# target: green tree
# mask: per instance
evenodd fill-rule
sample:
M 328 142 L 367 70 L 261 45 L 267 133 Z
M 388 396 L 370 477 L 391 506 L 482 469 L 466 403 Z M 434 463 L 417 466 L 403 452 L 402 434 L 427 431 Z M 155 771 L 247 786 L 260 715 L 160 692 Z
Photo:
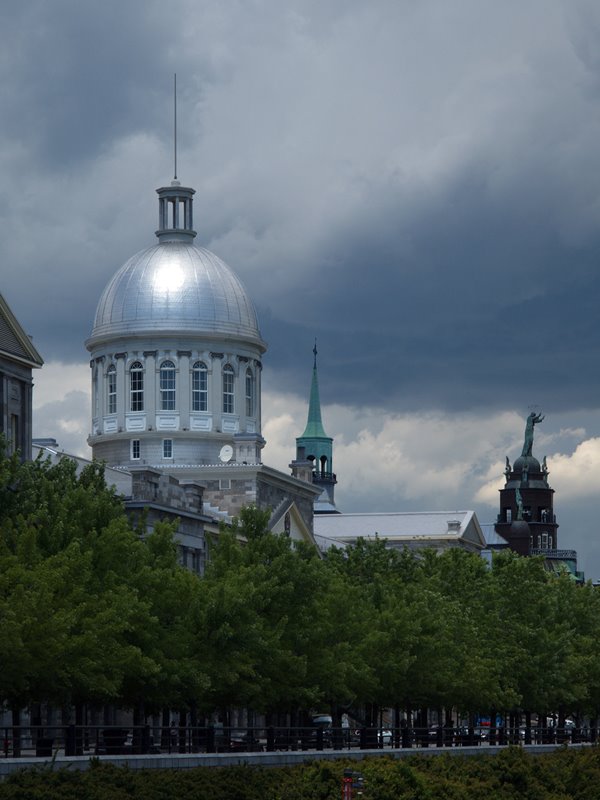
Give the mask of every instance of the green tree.
M 3 632 L 0 647 L 4 668 L 0 680 L 0 694 L 15 707 L 45 700 L 79 706 L 85 702 L 114 702 L 128 699 L 130 686 L 157 683 L 164 663 L 157 657 L 166 626 L 156 612 L 157 596 L 155 537 L 145 542 L 132 530 L 125 515 L 122 501 L 105 485 L 102 465 L 93 463 L 78 475 L 75 463 L 67 458 L 54 465 L 48 460 L 20 463 L 16 457 L 6 457 L 3 448 L 0 454 L 0 622 Z M 159 585 L 166 592 L 169 584 L 163 573 Z
M 494 558 L 489 593 L 482 599 L 486 607 L 488 646 L 495 654 L 507 702 L 513 701 L 508 709 L 536 710 L 543 711 L 553 708 L 558 700 L 557 687 L 562 680 L 563 666 L 562 654 L 569 648 L 572 634 L 568 629 L 558 607 L 553 577 L 545 570 L 541 559 L 524 558 L 510 552 L 502 552 Z

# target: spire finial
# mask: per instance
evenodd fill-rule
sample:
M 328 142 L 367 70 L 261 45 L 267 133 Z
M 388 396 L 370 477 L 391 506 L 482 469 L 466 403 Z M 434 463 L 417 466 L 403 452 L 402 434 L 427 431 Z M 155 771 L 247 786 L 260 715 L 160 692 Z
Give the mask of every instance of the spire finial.
M 317 340 L 315 337 L 314 349 L 313 347 L 314 361 L 314 369 L 316 369 L 317 365 L 316 361 L 317 357 Z
M 177 181 L 177 87 L 176 72 L 174 75 L 174 180 Z

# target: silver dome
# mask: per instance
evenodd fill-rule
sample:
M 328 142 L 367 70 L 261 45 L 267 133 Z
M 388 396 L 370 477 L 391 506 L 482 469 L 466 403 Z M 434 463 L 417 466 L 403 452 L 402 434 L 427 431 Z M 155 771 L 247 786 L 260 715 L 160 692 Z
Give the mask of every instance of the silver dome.
M 252 340 L 264 349 L 253 304 L 238 277 L 224 262 L 211 252 L 184 241 L 165 241 L 133 255 L 114 276 L 105 289 L 98 304 L 90 342 L 141 333 L 206 333 Z

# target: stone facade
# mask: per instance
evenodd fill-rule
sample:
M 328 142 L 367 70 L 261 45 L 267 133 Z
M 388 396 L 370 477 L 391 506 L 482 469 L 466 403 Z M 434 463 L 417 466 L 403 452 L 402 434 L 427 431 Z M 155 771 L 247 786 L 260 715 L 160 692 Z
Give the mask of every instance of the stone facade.
M 255 398 L 260 396 L 261 372 L 260 352 L 258 348 L 238 343 L 218 353 L 214 352 L 215 343 L 203 341 L 200 334 L 192 341 L 183 339 L 177 344 L 194 349 L 183 350 L 171 341 L 145 337 L 144 343 L 133 337 L 92 348 L 92 431 L 88 440 L 96 457 L 108 463 L 133 466 L 137 464 L 159 465 L 164 459 L 163 441 L 169 438 L 173 443 L 173 456 L 166 459 L 172 463 L 195 464 L 216 464 L 224 444 L 235 448 L 236 435 L 244 434 L 252 439 L 253 446 L 246 449 L 245 460 L 258 463 L 263 440 L 260 435 L 260 404 L 255 400 L 247 415 L 246 380 L 252 381 Z M 197 362 L 206 366 L 206 410 L 193 411 L 193 367 Z M 161 400 L 160 368 L 166 361 L 174 364 L 174 407 L 166 411 Z M 135 363 L 143 366 L 143 410 L 131 410 L 131 367 Z M 233 392 L 232 411 L 223 412 L 223 377 L 226 366 L 233 370 Z M 132 440 L 139 441 L 139 457 L 132 458 Z M 116 382 L 115 398 L 111 399 L 109 390 L 112 373 Z
M 31 458 L 32 424 L 32 369 L 41 367 L 43 362 L 40 356 L 10 310 L 0 294 L 0 431 L 7 439 L 10 452 L 18 450 L 24 460 Z
M 253 505 L 270 510 L 274 515 L 282 505 L 294 503 L 307 529 L 312 533 L 313 529 L 313 503 L 320 490 L 312 484 L 287 475 L 265 465 L 233 465 L 207 466 L 198 470 L 185 470 L 174 468 L 173 473 L 180 481 L 193 472 L 196 480 L 201 481 L 204 487 L 203 498 L 206 505 L 226 512 L 230 516 L 237 516 L 244 506 Z

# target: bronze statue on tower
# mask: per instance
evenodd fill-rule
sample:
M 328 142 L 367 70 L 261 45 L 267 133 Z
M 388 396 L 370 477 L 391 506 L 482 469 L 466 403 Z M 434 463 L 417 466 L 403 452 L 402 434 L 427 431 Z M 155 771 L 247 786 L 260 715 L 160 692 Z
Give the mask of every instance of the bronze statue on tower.
M 540 554 L 558 550 L 557 531 L 558 527 L 553 510 L 553 491 L 548 482 L 548 469 L 545 458 L 542 466 L 532 453 L 535 426 L 544 420 L 544 415 L 537 412 L 531 412 L 526 419 L 523 448 L 521 454 L 511 466 L 507 456 L 504 472 L 506 485 L 500 490 L 500 511 L 495 528 L 496 532 L 506 540 L 509 547 L 522 555 Z
M 522 451 L 522 457 L 532 456 L 532 449 L 534 437 L 534 426 L 542 422 L 545 417 L 542 415 L 531 412 L 528 417 L 526 423 L 524 443 Z

